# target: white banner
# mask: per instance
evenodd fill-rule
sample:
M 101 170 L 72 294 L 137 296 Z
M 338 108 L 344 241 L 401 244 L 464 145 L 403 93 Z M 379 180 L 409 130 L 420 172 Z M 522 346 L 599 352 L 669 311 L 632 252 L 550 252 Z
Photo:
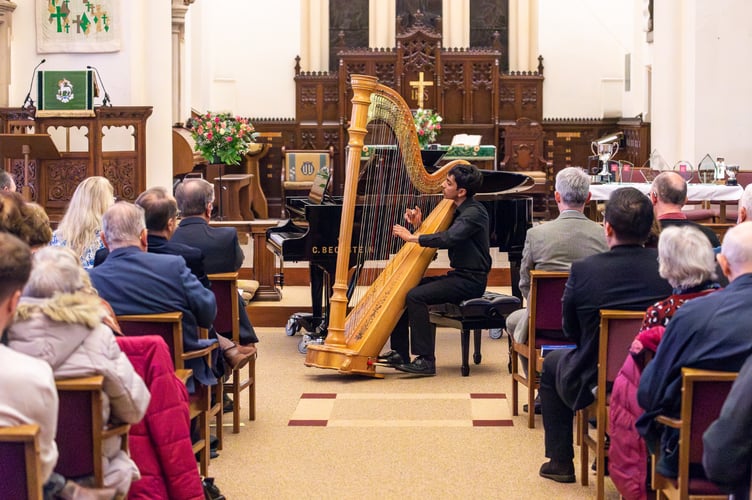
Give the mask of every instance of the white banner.
M 120 51 L 120 33 L 119 0 L 36 0 L 37 52 L 42 53 L 104 52 Z

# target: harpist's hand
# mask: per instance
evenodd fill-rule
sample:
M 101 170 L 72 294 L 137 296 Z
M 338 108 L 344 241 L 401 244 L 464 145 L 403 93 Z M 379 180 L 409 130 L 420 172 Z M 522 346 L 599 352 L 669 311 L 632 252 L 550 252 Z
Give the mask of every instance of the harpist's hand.
M 420 226 L 422 219 L 422 213 L 421 209 L 417 206 L 413 209 L 406 209 L 404 216 L 405 221 L 409 223 L 414 227 Z
M 408 229 L 403 226 L 399 225 L 393 225 L 393 235 L 398 237 L 407 242 L 418 242 L 418 236 L 413 235 Z

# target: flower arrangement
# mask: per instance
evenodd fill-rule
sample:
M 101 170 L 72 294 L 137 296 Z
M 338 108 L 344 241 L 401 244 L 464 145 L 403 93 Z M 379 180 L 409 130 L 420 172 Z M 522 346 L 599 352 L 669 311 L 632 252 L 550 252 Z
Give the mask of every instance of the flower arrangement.
M 441 130 L 441 123 L 443 119 L 440 115 L 429 109 L 418 108 L 418 109 L 414 111 L 414 121 L 420 147 L 423 149 L 429 144 L 436 142 L 437 137 Z
M 258 134 L 251 123 L 246 119 L 226 113 L 216 113 L 208 112 L 198 118 L 193 118 L 188 121 L 187 125 L 196 143 L 195 147 L 209 162 L 216 162 L 215 158 L 223 163 L 232 165 L 239 164 L 244 155 L 248 152 Z

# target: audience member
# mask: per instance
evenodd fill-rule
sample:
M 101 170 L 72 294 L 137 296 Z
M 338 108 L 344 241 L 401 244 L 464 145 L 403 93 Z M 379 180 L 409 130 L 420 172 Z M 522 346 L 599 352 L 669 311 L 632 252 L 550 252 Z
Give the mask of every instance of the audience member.
M 703 464 L 707 477 L 726 491 L 733 494 L 733 500 L 749 500 L 750 486 L 750 469 L 752 465 L 752 408 L 752 356 L 750 356 L 743 365 L 721 410 L 720 416 L 706 431 L 703 437 Z
M 393 225 L 393 235 L 409 243 L 414 243 L 424 247 L 448 249 L 451 271 L 443 276 L 423 277 L 418 284 L 407 293 L 406 308 L 393 331 L 390 340 L 392 351 L 380 356 L 381 361 L 401 371 L 424 376 L 435 375 L 435 330 L 429 322 L 428 306 L 432 304 L 451 303 L 459 304 L 462 300 L 479 297 L 484 293 L 491 264 L 489 249 L 489 218 L 485 207 L 473 197 L 483 183 L 482 173 L 474 165 L 457 165 L 450 170 L 442 185 L 444 199 L 452 201 L 455 207 L 452 223 L 446 230 L 431 234 L 414 234 L 404 226 Z M 418 206 L 414 209 L 407 208 L 403 218 L 417 230 L 422 222 L 422 213 Z M 410 361 L 410 349 L 416 358 Z
M 720 240 L 714 231 L 708 227 L 687 219 L 687 215 L 682 212 L 682 206 L 686 204 L 687 198 L 687 183 L 677 172 L 667 171 L 659 174 L 653 181 L 650 193 L 650 198 L 654 206 L 655 217 L 661 222 L 661 228 L 678 225 L 690 225 L 701 231 L 709 240 L 713 248 L 720 247 Z
M 0 253 L 3 257 L 0 261 L 0 332 L 3 332 L 0 349 L 0 426 L 11 426 L 27 424 L 37 424 L 40 428 L 39 443 L 42 481 L 49 482 L 58 458 L 57 446 L 54 440 L 57 428 L 58 398 L 52 368 L 45 362 L 7 347 L 5 335 L 6 328 L 11 323 L 24 286 L 31 272 L 31 256 L 28 246 L 13 235 L 0 232 Z M 54 485 L 48 485 L 45 489 L 50 489 Z
M 203 348 L 214 343 L 215 339 L 199 339 L 198 327 L 210 328 L 216 315 L 216 305 L 214 294 L 203 286 L 186 266 L 183 258 L 175 255 L 146 253 L 147 239 L 143 209 L 130 203 L 120 202 L 108 209 L 103 218 L 103 239 L 110 252 L 105 262 L 90 271 L 92 282 L 100 295 L 109 302 L 117 315 L 159 313 L 177 311 L 183 312 L 182 323 L 184 350 L 189 351 Z M 193 370 L 193 376 L 203 385 L 216 385 L 216 376 L 202 358 L 186 361 L 186 367 Z M 224 343 L 220 342 L 226 361 L 232 366 L 242 366 L 248 362 L 248 354 L 230 342 Z
M 28 202 L 24 204 L 24 209 L 26 222 L 29 229 L 28 238 L 28 243 L 32 250 L 32 252 L 48 245 L 52 238 L 52 230 L 50 224 L 49 218 L 43 207 L 36 203 L 32 202 Z
M 644 370 L 639 384 L 638 401 L 645 412 L 636 422 L 637 430 L 645 439 L 650 450 L 656 450 L 660 445 L 661 457 L 655 466 L 660 473 L 668 477 L 676 477 L 678 454 L 678 430 L 669 428 L 663 429 L 653 420 L 659 413 L 678 419 L 681 399 L 681 367 L 690 367 L 715 370 L 738 371 L 752 352 L 752 230 L 752 222 L 745 222 L 730 229 L 726 234 L 721 252 L 716 258 L 730 283 L 725 289 L 687 302 L 674 315 L 668 325 L 654 357 Z
M 569 271 L 572 262 L 588 256 L 608 250 L 603 229 L 599 224 L 587 218 L 584 214 L 584 208 L 590 198 L 590 178 L 580 167 L 567 167 L 559 172 L 556 177 L 554 197 L 559 210 L 559 215 L 555 220 L 537 225 L 527 231 L 520 271 L 519 289 L 524 297 L 529 301 L 530 279 L 530 270 Z M 506 319 L 506 328 L 517 343 L 526 343 L 528 336 L 528 309 L 520 309 L 510 314 Z M 527 360 L 523 359 L 523 369 L 527 374 Z M 539 404 L 536 404 L 536 413 L 540 413 Z
M 16 192 L 17 188 L 14 180 L 12 175 L 8 172 L 4 170 L 0 170 L 0 191 L 11 192 Z
M 160 336 L 117 337 L 117 342 L 147 386 L 151 394 L 152 400 L 142 421 L 131 426 L 129 434 L 129 450 L 141 473 L 141 479 L 131 485 L 128 498 L 135 500 L 176 498 L 189 500 L 203 500 L 204 496 L 201 481 L 192 449 L 188 394 L 185 386 L 175 373 L 170 353 L 166 343 Z
M 656 249 L 644 248 L 643 244 L 649 233 L 653 219 L 652 207 L 648 198 L 635 188 L 625 187 L 613 191 L 606 206 L 604 220 L 604 229 L 609 251 L 574 262 L 564 291 L 562 312 L 564 334 L 577 346 L 572 349 L 556 350 L 547 355 L 544 361 L 539 392 L 541 398 L 545 439 L 545 452 L 550 461 L 542 465 L 539 472 L 540 476 L 560 482 L 575 482 L 572 420 L 575 412 L 591 404 L 594 400 L 593 390 L 597 380 L 597 362 L 600 320 L 599 309 L 643 310 L 671 293 L 671 286 L 659 275 Z
M 17 351 L 47 362 L 52 367 L 55 378 L 70 378 L 99 374 L 104 376 L 104 391 L 109 402 L 102 415 L 104 422 L 136 423 L 144 416 L 151 397 L 143 381 L 135 372 L 131 364 L 116 343 L 112 330 L 103 323 L 101 318 L 107 314 L 98 297 L 92 293 L 88 274 L 81 268 L 79 259 L 67 248 L 45 247 L 34 255 L 31 275 L 23 291 L 14 322 L 8 332 L 9 346 Z M 120 449 L 120 437 L 114 436 L 105 441 L 103 446 L 104 485 L 116 489 L 118 494 L 127 495 L 131 481 L 140 478 L 138 469 L 126 452 Z
M 690 226 L 677 226 L 664 229 L 658 243 L 659 272 L 671 285 L 674 290 L 671 296 L 650 306 L 646 311 L 642 327 L 630 348 L 630 352 L 614 381 L 609 407 L 610 431 L 609 470 L 610 476 L 622 496 L 628 500 L 646 498 L 648 494 L 648 453 L 644 442 L 634 427 L 635 422 L 642 412 L 637 402 L 637 391 L 641 374 L 645 366 L 656 350 L 666 326 L 673 315 L 686 301 L 705 295 L 718 289 L 715 272 L 716 266 L 714 253 L 707 238 L 695 228 Z
M 170 240 L 177 226 L 178 207 L 175 198 L 170 195 L 164 187 L 155 187 L 146 190 L 137 197 L 134 203 L 144 209 L 147 232 L 147 251 L 151 253 L 177 255 L 182 256 L 191 271 L 205 287 L 210 288 L 211 284 L 204 271 L 203 254 L 200 249 L 179 243 Z M 99 265 L 110 252 L 106 247 L 97 252 L 94 265 Z
M 70 248 L 79 258 L 83 267 L 87 269 L 92 268 L 96 251 L 104 246 L 100 237 L 102 222 L 102 216 L 114 201 L 114 191 L 110 181 L 103 177 L 94 176 L 85 179 L 78 185 L 70 201 L 62 220 L 53 234 L 53 238 L 50 244 L 54 246 L 64 246 Z
M 176 191 L 177 203 L 183 218 L 170 241 L 200 249 L 204 257 L 204 269 L 207 274 L 234 272 L 239 270 L 243 262 L 244 258 L 238 239 L 237 232 L 234 228 L 214 227 L 208 226 L 213 206 L 214 190 L 213 185 L 203 179 L 186 179 L 178 185 Z M 246 345 L 258 342 L 258 338 L 250 321 L 241 296 L 238 294 L 240 331 L 240 345 Z M 218 332 L 227 338 L 232 332 Z
M 737 223 L 741 223 L 748 220 L 752 220 L 752 184 L 750 184 L 745 187 L 742 195 L 738 203 L 737 219 Z

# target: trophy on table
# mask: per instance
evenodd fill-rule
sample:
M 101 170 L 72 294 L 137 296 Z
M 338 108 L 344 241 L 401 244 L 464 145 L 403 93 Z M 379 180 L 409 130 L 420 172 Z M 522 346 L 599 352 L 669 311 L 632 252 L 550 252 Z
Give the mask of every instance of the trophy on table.
M 726 180 L 726 185 L 730 186 L 734 186 L 738 185 L 738 180 L 737 182 L 736 174 L 740 169 L 740 165 L 726 165 L 726 172 L 728 176 Z
M 602 165 L 602 169 L 596 176 L 596 182 L 603 183 L 607 183 L 611 181 L 612 177 L 609 168 L 609 162 L 617 153 L 619 149 L 619 145 L 618 140 L 614 142 L 606 142 L 602 139 L 598 141 L 593 141 L 591 144 L 591 149 L 594 155 L 598 157 Z

